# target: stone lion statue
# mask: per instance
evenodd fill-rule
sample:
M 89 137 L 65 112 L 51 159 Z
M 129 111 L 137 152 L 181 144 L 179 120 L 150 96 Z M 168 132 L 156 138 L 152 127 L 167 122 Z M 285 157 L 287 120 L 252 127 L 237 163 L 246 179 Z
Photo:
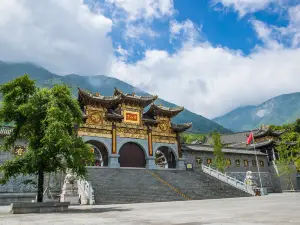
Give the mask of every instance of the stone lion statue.
M 67 184 L 74 184 L 74 183 L 76 179 L 74 175 L 69 171 L 68 171 L 65 177 L 64 183 L 65 182 Z

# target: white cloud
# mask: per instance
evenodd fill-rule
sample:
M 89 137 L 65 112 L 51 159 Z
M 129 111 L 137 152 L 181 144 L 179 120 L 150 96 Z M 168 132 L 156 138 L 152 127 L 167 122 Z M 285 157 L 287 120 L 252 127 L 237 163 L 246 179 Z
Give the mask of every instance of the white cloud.
M 214 6 L 215 5 L 218 3 L 222 3 L 221 4 L 226 7 L 231 7 L 235 9 L 239 14 L 241 17 L 248 13 L 252 13 L 263 9 L 267 7 L 270 3 L 274 3 L 279 4 L 285 0 L 212 0 Z
M 257 32 L 258 38 L 260 38 L 264 43 L 264 48 L 276 49 L 283 48 L 283 46 L 278 39 L 281 39 L 281 34 L 279 33 L 278 32 L 276 27 L 272 27 L 262 22 L 257 20 L 253 20 L 252 23 L 256 32 Z
M 171 20 L 173 21 L 170 21 L 170 41 L 171 43 L 173 39 L 177 39 L 179 38 L 184 41 L 190 41 L 192 42 L 197 40 L 197 37 L 198 39 L 200 35 L 199 34 L 201 30 L 201 28 L 198 28 L 191 20 L 187 20 L 182 22 L 181 23 L 175 20 Z
M 129 51 L 121 47 L 123 46 L 119 45 L 118 46 L 116 50 L 115 50 L 119 55 L 119 60 L 121 60 L 126 61 L 129 54 Z
M 113 21 L 114 31 L 118 30 L 120 32 L 123 39 L 128 45 L 138 45 L 142 47 L 146 47 L 145 41 L 152 39 L 152 40 L 159 37 L 159 35 L 153 27 L 153 20 L 166 20 L 173 16 L 175 12 L 174 7 L 173 0 L 104 0 L 101 4 L 106 9 L 107 15 L 109 15 Z
M 299 5 L 289 8 L 289 18 L 290 22 L 288 26 L 289 27 L 277 29 L 280 30 L 282 35 L 287 36 L 291 36 L 291 43 L 293 47 L 296 47 L 300 45 L 300 2 Z
M 252 21 L 253 26 L 256 31 L 259 38 L 263 41 L 265 45 L 264 47 L 273 48 L 283 48 L 284 44 L 293 48 L 296 48 L 300 46 L 300 3 L 299 5 L 292 7 L 291 6 L 288 10 L 289 22 L 288 26 L 284 27 L 280 27 L 268 25 L 265 23 L 261 21 L 255 20 Z
M 208 43 L 191 46 L 185 46 L 173 55 L 171 55 L 164 51 L 147 51 L 145 57 L 134 64 L 127 64 L 120 61 L 113 65 L 111 73 L 112 77 L 117 74 L 119 78 L 128 82 L 136 86 L 141 87 L 169 101 L 182 105 L 191 110 L 198 113 L 211 118 L 218 116 L 241 105 L 256 104 L 280 94 L 299 91 L 299 86 L 300 78 L 299 74 L 300 68 L 299 60 L 300 54 L 300 49 L 273 49 L 261 50 L 247 57 L 235 52 L 221 48 L 214 48 Z
M 83 4 L 83 0 L 61 0 L 43 1 L 21 0 L 1 0 L 0 5 L 0 29 L 1 33 L 0 38 L 0 60 L 7 61 L 27 61 L 36 63 L 54 72 L 59 73 L 105 74 L 110 67 L 113 57 L 113 50 L 111 40 L 107 35 L 111 30 L 112 26 L 112 21 L 100 14 L 92 12 L 87 5 Z
M 142 19 L 153 20 L 151 19 L 160 18 L 166 16 L 171 16 L 174 12 L 173 4 L 173 0 L 105 0 L 107 3 L 115 5 L 117 8 L 123 10 L 126 14 L 127 19 L 131 21 Z
M 140 40 L 141 37 L 147 37 L 154 38 L 159 36 L 159 34 L 151 29 L 151 27 L 147 24 L 137 24 L 139 25 L 128 23 L 130 24 L 126 24 L 126 29 L 124 33 L 124 38 L 127 39 L 135 39 Z
M 162 98 L 186 107 L 195 112 L 211 118 L 227 112 L 232 109 L 241 105 L 256 104 L 280 94 L 299 91 L 300 47 L 294 44 L 292 48 L 286 48 L 280 43 L 278 35 L 290 36 L 294 43 L 299 42 L 299 8 L 289 9 L 290 23 L 286 29 L 269 26 L 259 21 L 252 21 L 259 36 L 264 42 L 266 46 L 258 48 L 250 56 L 245 56 L 239 52 L 220 47 L 213 47 L 209 42 L 201 43 L 194 41 L 187 45 L 188 40 L 173 54 L 160 50 L 146 50 L 144 58 L 134 63 L 127 63 L 126 59 L 131 52 L 123 46 L 119 45 L 117 49 L 112 48 L 111 39 L 108 35 L 112 28 L 112 21 L 101 14 L 101 8 L 93 12 L 80 0 L 58 0 L 46 1 L 16 0 L 2 0 L 0 4 L 0 60 L 9 61 L 28 61 L 36 63 L 55 73 L 104 74 L 113 76 L 158 95 Z M 195 25 L 187 21 L 180 23 L 176 21 L 171 22 L 170 30 L 174 37 L 183 33 L 190 34 L 196 30 Z M 144 18 L 157 18 L 161 15 L 169 15 L 170 8 L 167 3 L 163 10 L 150 10 Z M 143 14 L 136 8 L 125 7 L 132 19 L 140 18 Z M 112 55 L 115 50 L 122 57 L 116 58 Z

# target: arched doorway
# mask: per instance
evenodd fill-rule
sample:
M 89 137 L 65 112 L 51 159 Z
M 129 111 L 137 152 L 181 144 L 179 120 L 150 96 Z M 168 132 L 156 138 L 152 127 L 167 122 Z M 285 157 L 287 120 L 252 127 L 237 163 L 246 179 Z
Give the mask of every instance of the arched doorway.
M 163 168 L 176 168 L 176 158 L 171 148 L 170 148 L 166 146 L 160 146 L 155 152 L 155 161 L 157 166 Z
M 87 142 L 87 143 L 91 145 L 93 149 L 94 153 L 94 162 L 90 165 L 93 166 L 108 166 L 108 152 L 104 144 L 100 142 L 92 140 Z
M 140 146 L 135 143 L 131 142 L 127 142 L 129 143 L 125 143 L 121 148 L 119 152 L 119 161 L 120 167 L 140 167 L 144 168 L 146 164 L 145 155 L 143 150 Z

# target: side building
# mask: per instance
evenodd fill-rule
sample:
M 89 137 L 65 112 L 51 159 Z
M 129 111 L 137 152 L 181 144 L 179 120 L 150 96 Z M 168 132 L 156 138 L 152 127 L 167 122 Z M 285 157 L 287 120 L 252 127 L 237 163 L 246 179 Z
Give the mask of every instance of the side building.
M 223 145 L 222 151 L 224 152 L 226 163 L 225 172 L 228 176 L 233 177 L 243 182 L 246 176 L 246 171 L 252 171 L 253 177 L 257 185 L 260 186 L 260 182 L 259 175 L 261 178 L 262 186 L 267 188 L 269 192 L 282 192 L 282 190 L 290 189 L 292 187 L 287 185 L 286 179 L 280 176 L 276 162 L 279 158 L 279 155 L 276 149 L 276 147 L 280 140 L 280 136 L 284 132 L 272 131 L 269 126 L 263 126 L 253 131 L 254 135 L 254 143 L 249 145 L 245 144 L 250 132 L 250 131 L 241 132 L 230 134 L 221 135 L 221 141 Z M 201 163 L 208 166 L 212 164 L 213 160 L 213 142 L 211 137 L 207 137 L 205 143 L 193 144 L 182 144 L 183 148 L 182 148 L 184 157 L 187 163 L 192 163 L 196 170 L 201 168 Z M 293 187 L 297 189 L 297 177 L 296 171 L 292 175 L 291 179 L 293 184 Z

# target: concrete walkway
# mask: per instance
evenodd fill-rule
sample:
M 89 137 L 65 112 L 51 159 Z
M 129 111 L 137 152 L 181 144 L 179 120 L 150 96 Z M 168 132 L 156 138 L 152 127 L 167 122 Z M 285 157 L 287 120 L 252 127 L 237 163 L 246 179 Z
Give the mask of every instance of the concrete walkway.
M 62 224 L 72 225 L 109 224 L 140 225 L 148 224 L 167 225 L 171 224 L 192 225 L 234 225 L 248 225 L 252 224 L 259 225 L 265 224 L 272 225 L 287 225 L 291 224 L 300 225 L 300 193 L 285 193 L 283 194 L 275 194 L 259 197 L 211 200 L 174 202 L 152 203 L 100 206 L 71 206 L 69 212 L 58 214 L 38 214 L 12 215 L 8 213 L 9 207 L 0 207 L 0 224 L 7 225 Z

